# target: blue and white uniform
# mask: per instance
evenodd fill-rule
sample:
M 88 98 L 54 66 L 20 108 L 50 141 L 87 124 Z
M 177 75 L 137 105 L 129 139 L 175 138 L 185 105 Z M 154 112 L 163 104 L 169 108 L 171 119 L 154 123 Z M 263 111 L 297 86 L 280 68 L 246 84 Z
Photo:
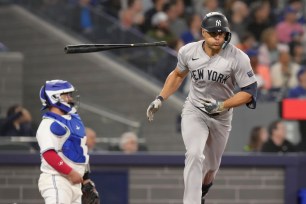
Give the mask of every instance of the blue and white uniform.
M 65 174 L 61 174 L 54 166 L 54 163 L 61 167 L 69 166 L 83 177 L 84 173 L 88 170 L 89 157 L 86 142 L 85 128 L 80 116 L 76 113 L 77 107 L 74 102 L 72 94 L 75 90 L 72 84 L 66 81 L 60 80 L 45 81 L 47 82 L 41 87 L 40 94 L 40 99 L 44 109 L 49 109 L 50 111 L 45 113 L 37 131 L 36 137 L 40 148 L 41 158 L 41 174 L 38 183 L 39 190 L 46 204 L 81 204 L 82 193 L 81 188 L 81 184 L 73 184 Z M 44 155 L 49 152 L 49 150 L 55 151 L 60 158 L 55 159 L 51 164 L 47 156 L 49 163 L 45 160 Z M 63 115 L 59 115 L 51 109 L 63 112 Z
M 46 150 L 54 149 L 63 160 L 67 164 L 81 175 L 84 175 L 89 161 L 88 150 L 86 144 L 85 128 L 78 114 L 69 114 L 61 116 L 51 112 L 44 113 L 43 119 L 39 127 L 36 135 L 40 149 L 40 153 L 43 154 Z M 41 157 L 42 160 L 40 168 L 42 172 L 39 182 L 39 189 L 41 192 L 43 197 L 47 197 L 51 193 L 58 193 L 63 191 L 57 191 L 57 188 L 66 189 L 72 196 L 68 196 L 63 194 L 58 195 L 60 201 L 66 200 L 71 197 L 70 202 L 81 203 L 81 196 L 82 194 L 80 186 L 81 184 L 72 185 L 67 179 L 52 167 Z M 52 201 L 49 203 L 59 203 L 56 201 Z M 61 196 L 65 197 L 67 198 L 61 198 Z

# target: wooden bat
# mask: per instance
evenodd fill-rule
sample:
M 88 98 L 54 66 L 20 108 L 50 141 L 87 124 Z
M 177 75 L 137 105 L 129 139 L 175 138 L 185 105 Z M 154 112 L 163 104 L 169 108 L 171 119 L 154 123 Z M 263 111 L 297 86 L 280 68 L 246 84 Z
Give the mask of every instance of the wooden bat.
M 125 44 L 87 44 L 71 45 L 67 45 L 64 49 L 65 53 L 68 54 L 83 53 L 87 53 L 103 51 L 115 49 L 128 48 L 144 47 L 161 46 L 167 46 L 167 42 L 165 41 L 161 41 L 159 42 L 145 43 Z

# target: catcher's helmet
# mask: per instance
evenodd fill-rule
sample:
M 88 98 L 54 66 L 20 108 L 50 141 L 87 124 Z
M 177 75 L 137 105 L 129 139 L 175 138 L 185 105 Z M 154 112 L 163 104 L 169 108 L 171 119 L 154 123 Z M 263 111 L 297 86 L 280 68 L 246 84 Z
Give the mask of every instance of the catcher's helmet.
M 225 41 L 222 47 L 224 49 L 231 39 L 231 33 L 229 28 L 229 24 L 227 18 L 222 14 L 218 12 L 211 12 L 207 14 L 206 15 L 202 22 L 201 27 L 208 32 L 225 32 L 226 34 Z
M 45 85 L 41 87 L 40 92 L 40 99 L 43 106 L 42 111 L 50 106 L 54 106 L 60 109 L 65 112 L 70 113 L 75 113 L 77 108 L 74 102 L 68 103 L 62 100 L 60 96 L 61 94 L 74 92 L 75 90 L 74 86 L 70 83 L 66 81 L 60 80 L 53 80 L 49 81 L 46 81 Z

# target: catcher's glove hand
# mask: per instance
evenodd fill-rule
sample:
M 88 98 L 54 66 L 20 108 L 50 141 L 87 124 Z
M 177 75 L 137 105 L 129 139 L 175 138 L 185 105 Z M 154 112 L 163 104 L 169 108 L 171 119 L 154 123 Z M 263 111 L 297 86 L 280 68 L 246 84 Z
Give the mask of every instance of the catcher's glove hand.
M 99 194 L 96 189 L 94 184 L 93 181 L 89 180 L 90 181 L 82 185 L 82 191 L 83 195 L 82 196 L 82 204 L 100 204 Z

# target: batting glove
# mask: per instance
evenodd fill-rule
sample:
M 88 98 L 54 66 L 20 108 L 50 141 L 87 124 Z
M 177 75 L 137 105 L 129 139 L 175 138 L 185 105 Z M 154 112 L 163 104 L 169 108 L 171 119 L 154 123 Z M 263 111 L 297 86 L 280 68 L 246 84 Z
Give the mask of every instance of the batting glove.
M 202 101 L 202 105 L 203 104 L 206 111 L 211 114 L 216 113 L 218 113 L 224 111 L 224 102 L 218 101 L 214 99 L 203 99 Z
M 149 122 L 153 121 L 154 115 L 159 109 L 162 105 L 163 97 L 159 96 L 149 105 L 149 106 L 147 110 L 147 117 L 149 121 Z

